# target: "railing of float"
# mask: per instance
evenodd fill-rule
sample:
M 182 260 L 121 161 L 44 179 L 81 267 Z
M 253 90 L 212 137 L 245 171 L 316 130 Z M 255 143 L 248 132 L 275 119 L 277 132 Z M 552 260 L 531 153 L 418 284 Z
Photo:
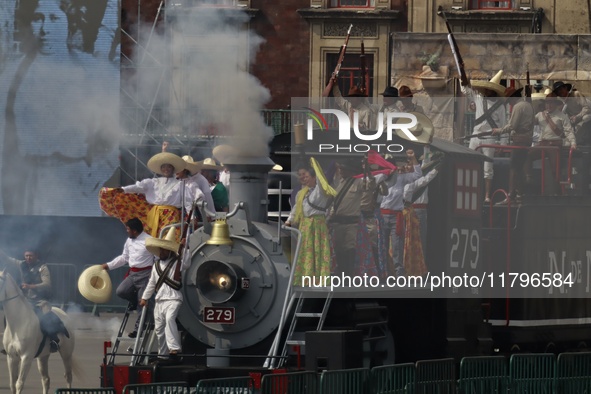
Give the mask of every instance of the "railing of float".
M 370 373 L 370 369 L 366 368 L 355 368 L 357 369 L 337 370 L 327 370 L 322 372 L 320 380 L 320 394 L 364 394 L 369 393 L 369 387 L 370 383 L 369 379 Z
M 126 385 L 123 389 L 122 394 L 158 394 L 162 393 L 171 394 L 190 394 L 190 388 L 187 382 L 167 382 L 165 383 L 135 384 L 130 384 Z
M 264 122 L 273 129 L 275 135 L 290 132 L 294 124 L 305 124 L 306 122 L 308 111 L 306 110 L 293 110 L 287 109 L 285 110 L 262 110 L 261 112 Z
M 318 375 L 314 372 L 308 371 L 304 371 L 300 372 L 282 373 L 264 375 L 261 382 L 261 394 L 297 393 L 315 394 L 319 393 Z
M 243 394 L 254 394 L 255 390 L 253 377 L 236 377 L 234 378 L 204 379 L 199 381 L 196 387 L 196 394 L 218 394 L 222 393 Z
M 526 393 L 530 393 L 549 394 L 553 392 L 553 385 L 555 376 L 556 360 L 554 354 L 512 354 L 509 365 L 511 381 L 511 394 Z
M 520 150 L 525 150 L 529 152 L 533 152 L 540 151 L 541 157 L 541 194 L 544 194 L 546 186 L 545 183 L 545 161 L 546 153 L 555 152 L 557 157 L 555 168 L 555 180 L 561 186 L 565 184 L 560 179 L 561 172 L 560 171 L 560 156 L 561 148 L 556 146 L 537 146 L 527 147 L 507 145 L 483 144 L 474 149 L 478 151 L 484 148 L 488 148 L 505 151 Z M 572 169 L 572 157 L 573 149 L 570 148 L 567 164 L 568 182 L 570 184 Z
M 509 376 L 508 372 L 507 361 L 504 356 L 492 356 L 490 357 L 484 356 L 482 357 L 466 357 L 461 360 L 460 367 L 460 377 L 458 383 L 458 394 L 481 394 L 496 393 L 500 394 L 509 392 Z
M 383 366 L 380 366 L 372 368 L 370 376 L 372 394 L 398 394 L 415 393 L 415 363 L 405 363 L 403 364 L 399 364 Z
M 456 382 L 455 373 L 455 360 L 452 358 L 445 358 L 447 359 L 426 360 L 418 361 L 416 364 L 416 394 L 429 394 L 433 393 L 446 394 L 451 394 L 455 393 L 455 386 Z
M 565 353 L 559 354 L 557 361 L 554 388 L 554 393 L 591 393 L 591 352 L 574 352 L 572 353 Z

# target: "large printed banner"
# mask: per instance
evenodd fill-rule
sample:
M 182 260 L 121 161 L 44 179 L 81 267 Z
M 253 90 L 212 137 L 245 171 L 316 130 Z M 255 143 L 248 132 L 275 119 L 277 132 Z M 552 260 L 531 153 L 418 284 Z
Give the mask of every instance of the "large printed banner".
M 7 0 L 0 3 L 0 179 L 0 214 L 37 215 L 100 216 L 101 212 L 97 201 L 100 188 L 113 174 L 118 165 L 119 118 L 119 37 L 116 33 L 118 28 L 119 8 L 117 0 Z

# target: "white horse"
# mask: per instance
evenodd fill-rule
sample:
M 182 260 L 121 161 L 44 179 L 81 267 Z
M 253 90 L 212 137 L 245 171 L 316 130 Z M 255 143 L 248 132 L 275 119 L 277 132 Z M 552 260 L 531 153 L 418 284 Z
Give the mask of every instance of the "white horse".
M 0 272 L 0 303 L 2 303 L 6 320 L 6 327 L 3 338 L 3 344 L 7 354 L 8 368 L 10 379 L 10 389 L 13 394 L 20 394 L 32 363 L 43 339 L 39 320 L 32 306 L 26 298 L 10 274 Z M 62 358 L 65 369 L 65 376 L 68 388 L 71 388 L 73 366 L 77 370 L 73 360 L 73 353 L 75 340 L 73 326 L 65 312 L 58 308 L 52 308 L 62 321 L 69 333 L 69 338 L 62 334 L 58 334 L 60 341 L 60 347 L 59 352 Z M 43 393 L 49 394 L 50 378 L 48 372 L 48 360 L 50 355 L 49 344 L 50 340 L 47 338 L 44 346 L 37 358 L 38 369 L 42 377 Z

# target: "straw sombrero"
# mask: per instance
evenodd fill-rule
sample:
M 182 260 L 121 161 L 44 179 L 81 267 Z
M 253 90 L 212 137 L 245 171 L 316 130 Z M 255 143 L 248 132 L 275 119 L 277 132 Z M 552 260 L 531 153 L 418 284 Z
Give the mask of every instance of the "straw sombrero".
M 174 227 L 171 227 L 164 239 L 156 238 L 150 238 L 146 239 L 145 244 L 147 250 L 156 256 L 160 256 L 160 249 L 163 249 L 178 253 L 180 244 L 176 240 L 176 232 Z
M 83 271 L 78 280 L 78 289 L 82 296 L 91 302 L 101 304 L 110 301 L 112 293 L 112 285 L 110 277 L 107 271 L 100 265 L 93 265 Z
M 165 164 L 169 164 L 173 166 L 175 174 L 185 169 L 186 163 L 182 158 L 174 154 L 167 152 L 163 152 L 155 155 L 148 161 L 147 166 L 151 171 L 159 175 L 163 175 L 161 171 L 161 166 Z
M 200 162 L 202 166 L 202 169 L 209 170 L 216 170 L 220 171 L 223 170 L 223 166 L 217 165 L 216 161 L 212 158 L 207 158 Z
M 417 125 L 408 130 L 418 139 L 415 141 L 410 142 L 421 144 L 428 144 L 432 141 L 434 133 L 434 127 L 431 121 L 427 116 L 422 113 L 416 112 L 409 112 L 417 117 Z M 399 129 L 396 129 L 396 133 L 399 137 L 409 141 L 409 139 L 406 134 Z
M 275 172 L 279 172 L 283 171 L 283 167 L 281 165 L 277 164 L 276 164 L 272 167 L 271 171 Z
M 203 167 L 203 162 L 195 162 L 193 158 L 188 155 L 186 155 L 181 158 L 185 161 L 185 169 L 186 169 L 193 175 L 197 174 Z
M 500 70 L 490 81 L 472 80 L 470 82 L 471 86 L 476 89 L 489 89 L 495 91 L 499 97 L 504 97 L 505 90 L 506 88 L 502 85 L 500 83 L 503 76 L 503 70 Z

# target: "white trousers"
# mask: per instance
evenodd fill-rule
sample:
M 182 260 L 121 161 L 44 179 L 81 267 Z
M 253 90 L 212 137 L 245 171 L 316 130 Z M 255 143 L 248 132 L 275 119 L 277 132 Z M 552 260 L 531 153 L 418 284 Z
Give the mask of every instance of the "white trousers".
M 168 356 L 171 351 L 175 350 L 179 352 L 181 351 L 181 347 L 180 336 L 176 322 L 176 318 L 181 307 L 182 301 L 178 300 L 165 300 L 161 301 L 156 301 L 154 309 L 154 315 L 155 331 L 158 341 L 158 354 L 161 356 Z

